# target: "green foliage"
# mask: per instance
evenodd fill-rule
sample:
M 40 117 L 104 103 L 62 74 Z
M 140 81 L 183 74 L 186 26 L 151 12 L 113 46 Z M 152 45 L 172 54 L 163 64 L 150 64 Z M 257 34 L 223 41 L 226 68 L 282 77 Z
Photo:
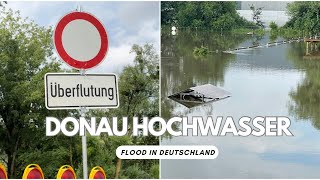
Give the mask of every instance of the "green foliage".
M 308 36 L 315 35 L 319 33 L 320 25 L 319 17 L 320 9 L 320 2 L 318 1 L 297 1 L 295 2 L 289 3 L 287 7 L 287 14 L 290 16 L 290 20 L 285 24 L 284 28 L 292 28 L 301 32 L 306 36 Z
M 280 33 L 279 34 L 280 30 L 281 29 L 279 29 L 277 24 L 273 21 L 271 22 L 270 22 L 269 26 L 271 30 L 270 33 L 270 41 L 275 41 Z
M 277 25 L 274 21 L 270 22 L 269 28 L 270 26 L 271 30 L 277 30 L 278 29 L 278 25 Z
M 262 36 L 265 34 L 265 30 L 263 29 L 256 29 L 255 31 L 254 29 L 254 34 L 261 37 Z
M 278 39 L 278 33 L 279 35 L 278 30 L 271 30 L 270 32 L 270 36 L 269 39 L 270 37 L 270 42 L 272 42 L 276 41 L 277 37 Z
M 82 162 L 81 149 L 81 143 L 80 138 L 68 137 L 65 136 L 61 134 L 56 137 L 48 138 L 46 142 L 41 140 L 41 144 L 37 144 L 37 147 L 31 147 L 18 153 L 18 162 L 23 166 L 15 170 L 17 174 L 17 177 L 21 178 L 22 176 L 23 170 L 28 164 L 35 163 L 40 165 L 43 171 L 46 178 L 56 178 L 57 173 L 59 169 L 62 165 L 72 165 L 77 171 L 78 167 L 77 166 Z M 38 138 L 40 137 L 44 137 L 44 134 L 39 134 Z
M 145 116 L 152 117 L 158 115 L 158 111 L 159 71 L 159 58 L 152 45 L 147 44 L 142 47 L 137 45 L 133 45 L 131 52 L 136 54 L 134 62 L 134 66 L 126 66 L 123 70 L 120 76 L 119 86 L 120 100 L 121 108 L 114 109 L 110 111 L 110 114 L 114 114 L 116 116 L 121 117 L 125 116 L 131 118 L 134 116 L 140 117 Z
M 181 3 L 182 2 L 167 1 L 165 2 L 161 2 L 161 24 L 175 25 L 177 20 L 176 19 L 176 15 L 178 10 Z
M 108 113 L 101 111 L 93 111 L 92 115 L 98 116 L 119 117 L 117 118 L 127 117 L 129 118 L 128 127 L 132 126 L 132 117 L 153 117 L 159 115 L 159 58 L 153 46 L 149 44 L 143 46 L 133 45 L 131 52 L 136 54 L 134 61 L 134 65 L 128 66 L 125 67 L 119 77 L 119 89 L 120 107 L 116 109 L 112 109 Z M 128 130 L 127 136 L 118 137 L 103 135 L 100 137 L 104 144 L 104 148 L 106 152 L 105 162 L 108 162 L 108 165 L 112 164 L 113 166 L 107 173 L 109 178 L 115 178 L 115 165 L 118 159 L 115 155 L 117 147 L 124 145 L 159 145 L 159 138 L 152 136 L 131 136 L 132 132 L 130 127 Z M 152 178 L 153 176 L 150 169 L 153 165 L 159 166 L 158 160 L 121 160 L 123 161 L 120 173 L 120 178 Z M 156 124 L 155 129 L 160 128 Z M 121 127 L 121 122 L 119 124 Z
M 197 48 L 199 47 L 195 47 L 193 51 L 194 56 L 197 57 L 206 57 L 208 54 L 209 53 L 209 49 L 207 47 L 201 46 L 202 47 Z
M 303 33 L 298 29 L 290 28 L 286 28 L 282 27 L 280 28 L 279 28 L 275 30 L 271 30 L 271 36 L 274 37 L 280 36 L 286 39 L 290 39 L 294 38 L 303 37 Z
M 136 164 L 135 164 L 131 166 L 130 166 L 124 170 L 124 175 L 120 177 L 123 178 L 129 178 L 138 179 L 142 179 L 144 178 L 149 179 L 151 178 L 150 174 L 149 174 L 142 169 L 140 165 Z
M 130 119 L 133 117 L 138 117 L 142 119 L 142 117 L 152 117 L 159 116 L 159 57 L 152 45 L 147 44 L 143 46 L 133 45 L 131 52 L 136 54 L 133 66 L 126 66 L 121 73 L 119 82 L 120 104 L 121 108 L 110 110 L 110 115 L 121 117 L 127 117 Z M 126 176 L 130 178 L 140 178 L 145 175 L 149 175 L 143 178 L 151 177 L 149 173 L 152 164 L 158 164 L 158 160 L 143 160 L 137 161 L 127 160 L 121 168 L 120 177 Z M 159 138 L 152 136 L 135 136 L 128 139 L 131 141 L 125 141 L 118 144 L 121 145 L 133 144 L 136 145 L 159 145 Z M 141 168 L 139 174 L 128 172 L 127 169 L 136 165 L 144 168 Z M 132 132 L 129 128 L 128 136 L 130 136 Z M 156 123 L 154 129 L 160 128 Z M 132 126 L 132 121 L 129 121 L 129 126 Z M 137 169 L 133 167 L 132 172 Z
M 240 27 L 249 26 L 254 26 L 253 24 L 247 21 L 239 15 L 236 11 L 236 2 L 215 2 L 211 1 L 191 2 L 169 2 L 165 1 L 161 3 L 161 21 L 162 25 L 170 25 L 168 26 L 176 25 L 180 27 L 203 28 L 207 28 L 217 30 L 229 30 Z
M 153 176 L 151 177 L 155 179 L 159 179 L 159 173 L 160 175 L 159 169 L 159 165 L 157 164 L 155 164 L 151 166 L 150 171 L 150 175 Z
M 277 39 L 277 37 L 281 37 L 288 40 L 289 39 L 301 38 L 305 35 L 302 30 L 290 27 L 274 27 L 270 32 L 270 40 L 273 41 Z
M 252 29 L 243 28 L 237 28 L 239 29 L 234 29 L 230 32 L 233 34 L 238 35 L 244 35 L 250 33 L 252 33 Z
M 2 161 L 7 165 L 10 178 L 21 178 L 24 167 L 30 163 L 38 163 L 42 165 L 50 163 L 52 165 L 69 162 L 69 154 L 67 149 L 59 149 L 61 145 L 60 143 L 71 144 L 69 140 L 76 141 L 76 138 L 67 138 L 59 136 L 55 137 L 45 137 L 45 127 L 44 120 L 46 116 L 54 116 L 60 118 L 69 115 L 66 111 L 49 111 L 45 108 L 44 101 L 44 74 L 48 72 L 59 72 L 61 71 L 59 62 L 54 58 L 52 51 L 52 33 L 51 28 L 44 28 L 27 19 L 22 19 L 18 13 L 9 10 L 0 12 L 0 104 L 0 153 L 5 157 Z M 57 158 L 51 162 L 48 159 L 57 155 L 61 154 L 61 159 Z M 52 171 L 51 167 L 43 167 L 45 172 Z M 54 178 L 53 173 L 48 173 L 46 177 Z

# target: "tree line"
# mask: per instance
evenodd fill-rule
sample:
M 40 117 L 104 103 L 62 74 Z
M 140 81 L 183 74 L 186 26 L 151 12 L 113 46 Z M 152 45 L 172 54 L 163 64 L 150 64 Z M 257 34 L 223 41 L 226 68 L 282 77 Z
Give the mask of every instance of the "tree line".
M 248 21 L 237 13 L 236 8 L 237 7 L 236 2 L 218 1 L 213 1 L 189 2 L 185 2 L 165 1 L 161 3 L 161 24 L 164 26 L 168 25 L 171 26 L 185 27 L 200 28 L 207 28 L 219 30 L 222 29 L 226 30 L 230 30 L 238 28 L 256 28 L 258 27 L 256 23 Z
M 282 27 L 285 29 L 289 29 L 301 32 L 306 36 L 313 36 L 318 34 L 319 36 L 320 26 L 320 21 L 319 17 L 320 13 L 320 2 L 318 1 L 297 1 L 295 2 L 289 3 L 287 7 L 287 14 L 288 14 L 290 18 L 288 22 Z
M 239 15 L 236 10 L 236 2 L 217 1 L 213 2 L 184 2 L 166 1 L 161 3 L 161 22 L 162 26 L 173 26 L 193 28 L 202 28 L 228 31 L 233 29 L 265 27 L 261 18 L 263 7 L 258 7 L 250 6 L 253 15 L 252 21 L 248 21 Z M 320 2 L 316 1 L 297 1 L 288 3 L 286 12 L 289 16 L 289 20 L 281 29 L 283 30 L 279 34 L 283 34 L 284 36 L 295 35 L 313 36 L 319 34 L 320 24 L 319 17 L 320 19 Z M 280 29 L 274 22 L 268 25 L 271 29 Z

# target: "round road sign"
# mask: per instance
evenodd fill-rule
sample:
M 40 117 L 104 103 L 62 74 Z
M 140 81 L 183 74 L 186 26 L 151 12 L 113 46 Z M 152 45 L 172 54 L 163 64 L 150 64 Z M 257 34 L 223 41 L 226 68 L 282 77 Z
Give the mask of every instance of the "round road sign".
M 63 17 L 58 23 L 55 29 L 54 34 L 54 44 L 57 51 L 62 60 L 64 61 L 72 67 L 78 69 L 88 69 L 93 67 L 99 64 L 105 57 L 107 53 L 108 47 L 108 38 L 107 33 L 103 25 L 97 18 L 90 14 L 85 12 L 71 12 Z

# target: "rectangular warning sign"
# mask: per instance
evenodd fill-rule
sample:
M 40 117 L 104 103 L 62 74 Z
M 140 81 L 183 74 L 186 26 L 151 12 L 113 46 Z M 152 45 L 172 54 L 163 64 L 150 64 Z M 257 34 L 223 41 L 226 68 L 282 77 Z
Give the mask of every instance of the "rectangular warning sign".
M 45 76 L 45 101 L 47 109 L 80 109 L 81 107 L 85 107 L 89 109 L 98 108 L 117 108 L 119 105 L 118 89 L 117 78 L 115 74 L 87 74 L 83 75 L 75 73 L 47 73 Z

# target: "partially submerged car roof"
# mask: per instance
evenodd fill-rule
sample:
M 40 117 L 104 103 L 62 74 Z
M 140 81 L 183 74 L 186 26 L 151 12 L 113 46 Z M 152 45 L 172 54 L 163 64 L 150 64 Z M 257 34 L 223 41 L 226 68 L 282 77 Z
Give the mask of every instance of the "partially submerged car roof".
M 169 98 L 189 108 L 203 104 L 207 103 L 212 102 L 218 101 L 226 98 L 231 97 L 231 93 L 219 87 L 217 87 L 211 84 L 206 84 L 204 85 L 203 85 L 192 87 L 180 92 L 169 96 Z

